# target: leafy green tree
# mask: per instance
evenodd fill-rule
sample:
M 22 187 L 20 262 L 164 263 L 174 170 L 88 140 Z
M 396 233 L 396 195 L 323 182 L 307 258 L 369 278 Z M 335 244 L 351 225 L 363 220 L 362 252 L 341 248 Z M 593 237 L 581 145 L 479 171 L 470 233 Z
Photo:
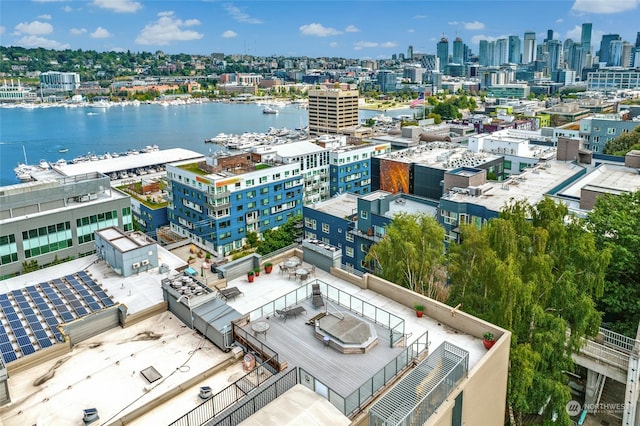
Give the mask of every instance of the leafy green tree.
M 256 232 L 247 232 L 245 240 L 246 244 L 249 248 L 258 246 L 259 240 L 258 236 Z
M 596 241 L 596 247 L 601 250 L 611 250 L 612 258 L 607 268 L 605 282 L 605 290 L 599 306 L 605 313 L 604 319 L 608 323 L 607 327 L 635 339 L 640 319 L 640 191 L 617 195 L 606 194 L 599 197 L 593 209 L 587 216 L 587 227 L 594 236 Z
M 440 124 L 442 121 L 442 117 L 438 114 L 432 112 L 428 114 L 427 118 L 433 118 L 434 120 L 434 124 Z
M 544 424 L 569 426 L 571 422 L 565 407 L 571 396 L 565 371 L 573 371 L 572 353 L 579 350 L 582 338 L 597 334 L 601 319 L 593 301 L 602 295 L 605 271 L 610 258 L 610 251 L 597 249 L 593 235 L 584 231 L 584 225 L 581 220 L 569 215 L 567 207 L 548 198 L 533 206 L 521 201 L 512 201 L 505 206 L 498 218 L 491 220 L 481 229 L 468 225 L 462 225 L 462 243 L 450 246 L 449 273 L 452 284 L 449 303 L 453 306 L 461 303 L 465 311 L 511 331 L 512 335 L 507 401 L 509 409 L 514 412 L 517 423 L 521 425 L 525 414 L 543 412 Z M 552 423 L 554 415 L 558 419 Z
M 398 213 L 387 227 L 384 238 L 379 242 L 371 246 L 365 259 L 366 262 L 374 262 L 377 274 L 387 280 L 416 292 L 440 301 L 446 301 L 448 294 L 446 283 L 444 236 L 444 230 L 434 218 L 423 213 L 412 214 L 406 213 Z
M 631 132 L 625 133 L 606 143 L 603 152 L 605 154 L 623 156 L 632 150 L 640 150 L 640 124 Z
M 447 102 L 441 102 L 435 106 L 432 110 L 432 112 L 441 116 L 445 120 L 451 120 L 455 118 L 458 118 L 459 114 L 457 107 L 451 103 Z
M 264 255 L 288 246 L 294 243 L 298 237 L 298 224 L 301 223 L 302 217 L 300 216 L 296 216 L 291 218 L 284 224 L 282 226 L 264 231 L 262 235 L 262 241 L 259 242 L 256 251 L 256 253 Z

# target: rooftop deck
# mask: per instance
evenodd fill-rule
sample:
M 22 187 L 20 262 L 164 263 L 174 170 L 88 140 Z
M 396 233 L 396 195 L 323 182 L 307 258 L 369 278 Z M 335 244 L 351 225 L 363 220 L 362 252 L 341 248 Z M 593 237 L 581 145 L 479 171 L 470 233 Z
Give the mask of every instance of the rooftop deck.
M 210 386 L 215 394 L 244 374 L 241 360 L 230 360 L 232 353 L 225 353 L 180 322 L 168 311 L 127 328 L 110 330 L 75 346 L 72 351 L 22 372 L 10 373 L 11 402 L 0 409 L 0 414 L 5 426 L 48 423 L 81 425 L 83 408 L 99 409 L 100 421 L 105 424 L 127 416 L 128 425 L 166 424 L 202 403 L 197 394 L 200 386 Z M 390 330 L 376 325 L 379 342 L 365 354 L 342 354 L 314 336 L 313 327 L 305 323 L 317 313 L 308 300 L 287 300 L 284 306 L 294 304 L 304 306 L 307 314 L 285 320 L 272 315 L 258 316 L 259 309 L 292 292 L 306 292 L 306 285 L 317 279 L 353 298 L 396 316 L 404 321 L 404 333 L 409 344 L 428 331 L 429 348 L 434 348 L 447 341 L 469 352 L 469 369 L 473 370 L 474 365 L 487 353 L 480 339 L 457 331 L 428 317 L 417 318 L 412 309 L 369 290 L 365 290 L 316 268 L 316 275 L 302 284 L 278 273 L 277 263 L 272 274 L 263 273 L 250 284 L 244 276 L 227 283 L 228 287 L 237 287 L 245 294 L 227 303 L 242 314 L 249 314 L 252 324 L 262 319 L 270 324 L 267 334 L 256 337 L 274 349 L 289 366 L 299 366 L 329 387 L 345 396 L 361 385 L 402 351 L 404 347 L 389 347 Z M 138 312 L 162 302 L 160 279 L 164 277 L 156 268 L 125 279 L 119 276 L 103 263 L 95 263 L 95 258 L 88 257 L 1 283 L 0 293 L 56 276 L 61 276 L 81 270 L 88 270 L 115 302 L 125 304 L 130 312 Z M 151 365 L 163 376 L 157 382 L 148 383 L 140 372 Z M 160 251 L 161 261 L 175 267 L 178 263 L 170 253 Z M 330 296 L 329 311 L 341 310 L 335 296 Z M 162 402 L 152 408 L 154 401 Z

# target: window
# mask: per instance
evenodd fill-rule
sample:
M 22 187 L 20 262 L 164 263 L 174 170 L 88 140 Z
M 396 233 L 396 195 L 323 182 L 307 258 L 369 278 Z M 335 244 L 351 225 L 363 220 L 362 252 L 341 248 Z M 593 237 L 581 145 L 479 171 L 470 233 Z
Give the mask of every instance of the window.
M 353 234 L 349 233 L 346 233 L 345 238 L 347 242 L 352 242 L 354 241 L 354 237 Z
M 329 224 L 323 223 L 322 226 L 322 230 L 324 233 L 328 233 L 330 232 L 330 228 Z
M 347 247 L 349 246 L 345 247 L 345 253 L 347 257 L 349 257 L 353 258 L 354 256 L 354 251 L 352 247 Z
M 367 219 L 368 214 L 367 211 L 363 210 L 360 213 L 360 217 L 363 219 Z

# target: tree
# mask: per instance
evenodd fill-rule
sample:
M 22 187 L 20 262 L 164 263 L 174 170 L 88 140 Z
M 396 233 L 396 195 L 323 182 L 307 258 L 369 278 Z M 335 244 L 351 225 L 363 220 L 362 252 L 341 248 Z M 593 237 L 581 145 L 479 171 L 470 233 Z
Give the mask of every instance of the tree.
M 623 156 L 631 150 L 640 150 L 640 124 L 631 132 L 625 133 L 606 143 L 602 153 L 612 155 Z
M 458 117 L 459 113 L 457 107 L 451 103 L 447 102 L 441 102 L 435 106 L 432 110 L 432 112 L 441 116 L 445 120 L 451 120 Z
M 584 231 L 584 225 L 581 220 L 568 215 L 567 207 L 548 198 L 533 206 L 521 201 L 512 201 L 505 206 L 498 218 L 491 220 L 481 229 L 468 225 L 462 225 L 462 243 L 450 246 L 449 273 L 452 284 L 449 303 L 453 306 L 461 303 L 465 311 L 510 330 L 512 334 L 507 403 L 520 425 L 525 414 L 542 411 L 546 425 L 557 414 L 555 425 L 570 425 L 571 421 L 564 406 L 572 398 L 564 371 L 573 371 L 572 353 L 579 350 L 582 337 L 596 335 L 602 318 L 593 301 L 602 295 L 605 271 L 610 257 L 609 251 L 597 249 L 593 235 Z
M 394 216 L 393 221 L 387 226 L 384 238 L 369 249 L 365 261 L 369 262 L 373 261 L 378 275 L 387 280 L 416 292 L 440 301 L 445 301 L 447 297 L 444 240 L 444 230 L 434 218 L 423 213 L 413 214 L 401 213 Z
M 593 209 L 587 216 L 587 228 L 594 235 L 597 249 L 611 251 L 612 257 L 606 272 L 604 297 L 600 300 L 600 309 L 605 312 L 604 318 L 608 328 L 635 339 L 640 318 L 640 191 L 617 195 L 608 194 L 599 196 Z
M 267 254 L 295 243 L 299 232 L 297 232 L 297 226 L 301 221 L 301 216 L 296 216 L 291 218 L 284 224 L 280 227 L 266 230 L 263 232 L 262 239 L 258 244 L 256 251 L 256 253 L 263 255 Z

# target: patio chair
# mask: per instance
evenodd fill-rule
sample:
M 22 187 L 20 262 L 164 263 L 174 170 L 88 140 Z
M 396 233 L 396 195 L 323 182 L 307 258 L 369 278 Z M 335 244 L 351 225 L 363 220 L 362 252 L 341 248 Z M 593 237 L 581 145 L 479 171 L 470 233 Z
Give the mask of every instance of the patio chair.
M 322 307 L 324 306 L 324 302 L 322 296 L 322 295 L 319 284 L 313 284 L 312 287 L 312 303 L 315 308 Z
M 287 273 L 287 268 L 282 265 L 283 264 L 279 265 L 279 271 L 280 275 L 284 275 L 285 273 L 286 271 Z
M 287 318 L 291 317 L 292 315 L 295 319 L 296 318 L 298 314 L 306 313 L 306 311 L 303 306 L 299 306 L 291 308 L 287 308 L 280 310 L 276 310 L 276 313 L 286 322 Z
M 218 292 L 220 296 L 226 300 L 233 299 L 238 296 L 240 295 L 244 295 L 245 294 L 236 287 L 233 287 L 221 289 L 216 286 L 215 287 Z

